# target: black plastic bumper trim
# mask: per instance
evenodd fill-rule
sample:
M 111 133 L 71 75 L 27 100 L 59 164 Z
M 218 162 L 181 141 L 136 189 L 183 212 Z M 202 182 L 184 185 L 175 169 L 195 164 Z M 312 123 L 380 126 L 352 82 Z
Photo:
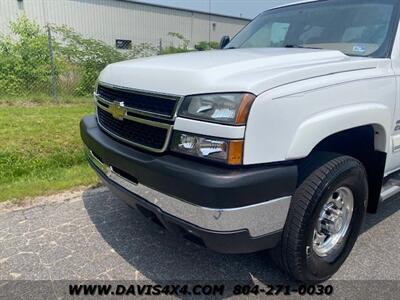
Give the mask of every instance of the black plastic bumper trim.
M 297 184 L 297 165 L 293 164 L 268 166 L 264 165 L 254 166 L 245 166 L 233 169 L 215 165 L 211 165 L 183 158 L 166 153 L 162 154 L 149 153 L 135 149 L 113 139 L 99 128 L 95 116 L 86 116 L 81 122 L 80 126 L 82 139 L 86 146 L 96 154 L 104 162 L 128 173 L 135 178 L 142 184 L 163 193 L 196 205 L 212 208 L 236 208 L 255 204 L 287 196 L 293 195 Z

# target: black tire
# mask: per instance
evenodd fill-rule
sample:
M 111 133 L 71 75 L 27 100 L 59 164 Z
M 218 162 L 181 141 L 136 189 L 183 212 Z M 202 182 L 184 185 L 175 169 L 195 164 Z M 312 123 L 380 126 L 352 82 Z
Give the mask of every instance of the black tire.
M 285 271 L 293 278 L 302 282 L 316 283 L 325 281 L 335 274 L 350 253 L 358 237 L 364 218 L 367 206 L 368 192 L 367 175 L 364 167 L 360 161 L 348 156 L 338 156 L 332 159 L 332 154 L 329 154 L 329 160 L 313 171 L 304 180 L 294 194 L 280 244 L 277 248 L 272 251 L 274 258 Z M 345 237 L 343 246 L 333 258 L 318 256 L 313 248 L 313 239 L 314 229 L 319 218 L 319 214 L 330 195 L 340 186 L 345 186 L 352 191 L 354 199 L 354 208 L 349 228 Z

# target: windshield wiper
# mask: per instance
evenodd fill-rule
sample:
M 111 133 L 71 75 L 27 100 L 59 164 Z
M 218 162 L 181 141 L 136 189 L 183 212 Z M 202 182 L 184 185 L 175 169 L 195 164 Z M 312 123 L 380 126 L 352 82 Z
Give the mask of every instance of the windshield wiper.
M 287 44 L 289 45 L 284 45 L 284 48 L 293 48 L 308 49 L 317 49 L 321 50 L 323 48 L 313 47 L 309 47 L 300 45 L 292 44 Z

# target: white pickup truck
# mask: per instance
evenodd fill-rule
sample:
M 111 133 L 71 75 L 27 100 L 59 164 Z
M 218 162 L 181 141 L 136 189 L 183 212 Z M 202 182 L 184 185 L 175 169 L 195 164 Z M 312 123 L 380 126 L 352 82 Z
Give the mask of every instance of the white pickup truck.
M 108 66 L 100 75 L 95 93 L 96 115 L 85 117 L 81 123 L 81 134 L 90 163 L 113 193 L 146 216 L 167 229 L 210 249 L 226 253 L 243 253 L 270 249 L 279 265 L 295 279 L 305 282 L 321 282 L 332 276 L 346 259 L 357 239 L 366 212 L 375 213 L 380 203 L 400 191 L 400 62 L 399 0 L 330 0 L 326 1 L 309 1 L 277 8 L 262 13 L 231 40 L 225 36 L 221 41 L 221 50 L 161 56 L 116 63 Z

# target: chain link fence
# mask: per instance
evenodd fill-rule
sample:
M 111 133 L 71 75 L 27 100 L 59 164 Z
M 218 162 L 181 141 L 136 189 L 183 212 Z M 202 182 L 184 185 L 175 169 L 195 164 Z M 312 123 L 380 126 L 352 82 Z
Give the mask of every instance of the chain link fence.
M 32 101 L 71 101 L 76 98 L 91 96 L 99 72 L 108 64 L 124 60 L 163 54 L 216 48 L 223 30 L 234 35 L 247 21 L 231 19 L 216 16 L 212 20 L 210 16 L 183 11 L 113 0 L 1 0 L 0 8 L 0 101 L 14 101 L 18 99 Z M 218 25 L 221 32 L 215 32 Z

